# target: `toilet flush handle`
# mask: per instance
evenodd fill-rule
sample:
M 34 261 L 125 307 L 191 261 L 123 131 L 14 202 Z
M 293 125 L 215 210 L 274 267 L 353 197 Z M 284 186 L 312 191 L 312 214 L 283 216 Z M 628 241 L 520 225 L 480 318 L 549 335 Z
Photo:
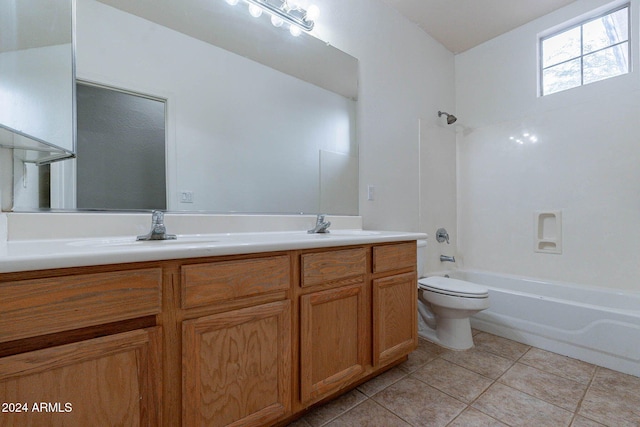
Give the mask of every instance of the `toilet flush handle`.
M 449 244 L 449 236 L 447 231 L 443 228 L 439 228 L 436 232 L 436 240 L 440 243 L 446 241 L 447 244 Z

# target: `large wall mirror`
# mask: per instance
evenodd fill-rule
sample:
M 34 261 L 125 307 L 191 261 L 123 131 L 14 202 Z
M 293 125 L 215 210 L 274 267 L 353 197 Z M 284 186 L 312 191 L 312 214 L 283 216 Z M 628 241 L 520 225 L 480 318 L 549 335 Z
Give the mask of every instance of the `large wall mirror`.
M 164 112 L 166 210 L 253 213 L 308 213 L 321 212 L 352 215 L 358 213 L 358 149 L 355 136 L 355 118 L 357 87 L 357 60 L 309 35 L 293 38 L 285 31 L 271 26 L 268 20 L 247 19 L 248 13 L 230 6 L 223 0 L 200 0 L 172 1 L 76 0 L 76 71 L 79 84 L 160 102 Z M 89 206 L 78 204 L 79 171 L 84 160 L 79 150 L 77 159 L 51 164 L 49 197 L 35 196 L 33 188 L 25 188 L 24 181 L 46 187 L 46 180 L 26 179 L 23 174 L 41 175 L 41 171 L 31 171 L 14 163 L 14 210 L 30 210 L 42 207 L 43 199 L 52 209 L 148 209 L 152 206 L 108 205 L 96 200 Z M 118 138 L 133 146 L 140 142 L 144 129 Z M 131 179 L 131 187 L 142 184 L 140 179 Z M 78 105 L 78 117 L 84 116 L 83 105 Z M 119 111 L 115 117 L 134 117 Z M 47 188 L 38 188 L 35 193 L 47 192 Z M 115 194 L 123 186 L 114 184 Z M 119 170 L 112 158 L 113 171 Z

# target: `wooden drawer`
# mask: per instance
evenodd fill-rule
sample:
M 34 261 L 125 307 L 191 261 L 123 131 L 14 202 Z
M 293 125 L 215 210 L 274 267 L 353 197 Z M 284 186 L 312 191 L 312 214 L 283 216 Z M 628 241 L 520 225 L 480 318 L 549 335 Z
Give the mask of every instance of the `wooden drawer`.
M 161 368 L 159 358 L 161 347 L 161 332 L 159 327 L 136 330 L 0 358 L 0 401 L 28 404 L 29 413 L 9 412 L 0 414 L 3 426 L 159 426 L 162 418 L 160 404 Z M 37 402 L 60 402 L 62 410 L 33 410 Z
M 287 290 L 290 286 L 290 266 L 289 255 L 277 256 L 253 259 L 215 262 L 182 266 L 181 270 L 182 278 L 182 308 L 190 308 L 233 299 L 278 291 Z
M 416 241 L 391 245 L 377 246 L 373 247 L 373 273 L 377 273 L 408 268 L 415 268 L 416 264 Z
M 363 247 L 354 249 L 336 250 L 333 251 L 303 254 L 301 259 L 302 277 L 301 286 L 306 287 L 366 274 L 366 251 Z
M 162 269 L 159 267 L 115 272 L 109 272 L 7 282 L 0 284 L 0 341 L 7 341 L 96 325 L 160 313 L 161 307 L 161 295 Z

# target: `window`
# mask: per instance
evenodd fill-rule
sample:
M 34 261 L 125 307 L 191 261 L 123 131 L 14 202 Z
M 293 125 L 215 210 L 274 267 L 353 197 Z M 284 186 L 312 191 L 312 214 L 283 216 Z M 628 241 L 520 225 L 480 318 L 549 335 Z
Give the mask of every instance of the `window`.
M 546 95 L 620 75 L 629 73 L 630 64 L 629 19 L 629 4 L 597 17 L 583 22 L 578 25 L 549 36 L 540 39 L 541 65 L 541 95 Z

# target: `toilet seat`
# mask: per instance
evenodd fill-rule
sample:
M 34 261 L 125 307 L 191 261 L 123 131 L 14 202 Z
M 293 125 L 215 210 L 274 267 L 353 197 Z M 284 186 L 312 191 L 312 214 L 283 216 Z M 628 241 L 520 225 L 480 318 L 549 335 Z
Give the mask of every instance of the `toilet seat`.
M 456 279 L 442 277 L 440 276 L 431 276 L 429 277 L 420 279 L 418 282 L 418 286 L 420 289 L 450 296 L 468 298 L 489 298 L 488 289 L 478 284 Z

